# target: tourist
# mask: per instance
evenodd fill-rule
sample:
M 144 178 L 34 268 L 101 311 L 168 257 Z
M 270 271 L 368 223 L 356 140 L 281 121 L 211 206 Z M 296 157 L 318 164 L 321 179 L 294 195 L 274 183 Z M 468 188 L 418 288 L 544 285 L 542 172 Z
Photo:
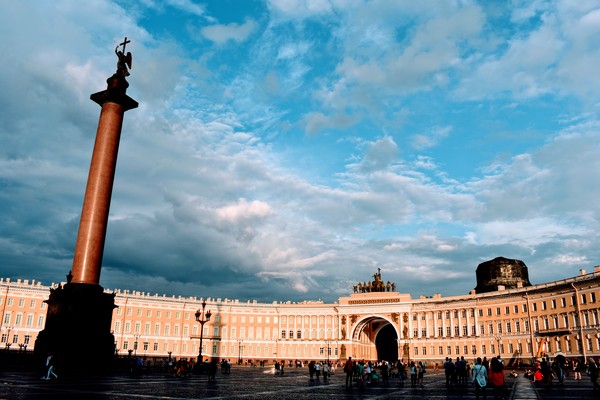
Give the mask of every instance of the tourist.
M 482 396 L 484 400 L 486 399 L 486 395 L 487 377 L 488 374 L 486 368 L 482 364 L 482 358 L 478 357 L 472 371 L 472 382 L 474 383 L 476 400 L 480 400 L 479 399 L 480 390 L 482 392 Z
M 328 363 L 323 363 L 322 372 L 324 380 L 325 381 L 327 380 L 329 373 L 329 367 Z
M 382 381 L 384 385 L 385 386 L 389 386 L 389 367 L 387 361 L 384 360 L 382 363 L 381 367 L 381 371 Z
M 353 358 L 349 357 L 345 364 L 343 370 L 346 375 L 346 388 L 352 389 L 353 369 L 353 364 L 352 359 Z
M 45 363 L 47 370 L 47 374 L 40 379 L 46 380 L 50 380 L 53 376 L 55 380 L 56 379 L 58 378 L 56 373 L 55 371 L 54 360 L 54 356 L 50 353 L 49 352 Z
M 453 384 L 452 378 L 453 374 L 454 369 L 455 371 L 455 366 L 451 359 L 447 356 L 443 365 L 445 374 L 446 383 L 446 387 L 448 388 L 452 386 Z
M 425 366 L 423 362 L 419 361 L 417 371 L 417 383 L 420 387 L 424 387 L 423 383 L 424 375 L 426 371 Z
M 315 366 L 315 371 L 316 379 L 318 380 L 320 379 L 322 363 L 321 362 L 317 362 Z
M 574 380 L 581 380 L 581 372 L 582 368 L 585 364 L 579 360 L 574 360 L 573 363 L 573 376 Z
M 310 361 L 308 365 L 310 380 L 311 381 L 313 381 L 315 372 L 315 361 L 313 360 L 314 361 Z
M 411 387 L 415 387 L 417 383 L 417 369 L 416 365 L 414 361 L 412 361 L 409 368 L 411 377 Z
M 504 371 L 504 367 L 499 355 L 498 357 L 492 359 L 491 364 L 489 375 L 489 380 L 492 385 L 495 399 L 504 399 L 504 390 L 505 382 Z

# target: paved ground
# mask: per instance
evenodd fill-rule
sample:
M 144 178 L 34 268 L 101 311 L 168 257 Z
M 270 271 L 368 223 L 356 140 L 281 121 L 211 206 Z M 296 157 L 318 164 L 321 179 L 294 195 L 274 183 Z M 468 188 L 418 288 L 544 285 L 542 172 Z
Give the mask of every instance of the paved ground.
M 448 391 L 445 387 L 443 373 L 430 371 L 426 375 L 424 388 L 400 387 L 397 380 L 393 380 L 388 388 L 380 384 L 351 390 L 345 389 L 343 372 L 336 374 L 328 381 L 309 381 L 306 370 L 287 369 L 284 376 L 274 376 L 268 369 L 240 367 L 233 367 L 230 375 L 217 374 L 217 383 L 208 383 L 206 375 L 194 376 L 188 379 L 174 378 L 166 374 L 156 373 L 136 377 L 117 375 L 94 379 L 87 379 L 48 381 L 41 380 L 39 374 L 5 371 L 0 374 L 0 399 L 20 399 L 35 400 L 39 399 L 88 400 L 160 399 L 177 400 L 202 399 L 287 399 L 309 399 L 313 400 L 338 399 L 446 399 L 452 400 L 475 399 L 472 387 Z M 509 377 L 506 382 L 509 389 L 507 398 L 512 400 L 599 399 L 593 392 L 588 378 L 578 382 L 568 378 L 564 386 L 550 389 L 536 388 L 528 381 L 521 377 L 514 379 Z M 488 399 L 494 399 L 488 391 Z

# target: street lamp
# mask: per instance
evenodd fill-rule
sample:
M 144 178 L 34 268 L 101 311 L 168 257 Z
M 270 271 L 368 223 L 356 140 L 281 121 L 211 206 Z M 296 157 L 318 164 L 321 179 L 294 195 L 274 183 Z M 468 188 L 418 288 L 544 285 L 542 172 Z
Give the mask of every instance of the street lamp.
M 205 323 L 209 321 L 212 314 L 210 310 L 205 312 L 206 305 L 206 301 L 203 300 L 202 304 L 202 310 L 198 309 L 195 314 L 195 318 L 197 322 L 201 324 L 200 338 L 200 342 L 198 360 L 197 364 L 202 363 L 202 353 L 203 331 L 203 327 Z
M 134 357 L 138 356 L 137 355 L 138 341 L 138 340 L 140 336 L 141 335 L 138 334 L 134 335 L 135 340 L 134 343 Z
M 9 350 L 10 350 L 10 346 L 13 344 L 10 341 L 10 334 L 14 327 L 10 326 L 6 328 L 7 330 L 7 334 L 6 349 Z
M 330 349 L 331 340 L 325 340 L 325 342 L 327 345 L 327 365 L 329 365 L 329 361 L 330 351 L 331 347 Z
M 499 356 L 501 354 L 500 343 L 500 342 L 502 338 L 501 336 L 497 335 L 498 336 L 494 336 L 494 338 L 497 342 L 497 352 Z
M 242 339 L 238 339 L 238 365 L 241 365 L 241 357 L 242 345 L 243 341 Z

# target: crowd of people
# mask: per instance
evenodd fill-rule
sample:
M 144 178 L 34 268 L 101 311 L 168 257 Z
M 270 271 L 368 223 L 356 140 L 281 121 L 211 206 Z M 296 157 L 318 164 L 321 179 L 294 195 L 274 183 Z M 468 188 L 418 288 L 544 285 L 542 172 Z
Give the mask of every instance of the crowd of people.
M 562 356 L 558 356 L 552 360 L 548 357 L 544 357 L 539 361 L 535 363 L 534 368 L 525 370 L 525 377 L 537 384 L 550 389 L 555 384 L 560 385 L 564 385 L 564 381 L 572 374 L 572 380 L 582 380 L 582 374 L 589 377 L 593 385 L 594 391 L 600 391 L 598 376 L 599 367 L 595 359 L 589 357 L 587 365 L 583 359 L 577 359 L 571 360 L 567 359 Z

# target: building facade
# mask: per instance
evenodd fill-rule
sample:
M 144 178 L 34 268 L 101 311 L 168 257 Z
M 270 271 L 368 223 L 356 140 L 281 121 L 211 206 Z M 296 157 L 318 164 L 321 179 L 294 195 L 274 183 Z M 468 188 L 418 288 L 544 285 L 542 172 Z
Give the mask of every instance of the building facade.
M 600 357 L 600 267 L 595 267 L 592 273 L 581 272 L 579 276 L 542 284 L 509 288 L 499 285 L 496 290 L 449 297 L 438 295 L 413 299 L 410 295 L 396 292 L 394 284 L 381 285 L 381 274 L 375 274 L 372 282 L 357 285 L 353 293 L 330 304 L 312 301 L 260 303 L 256 301 L 171 296 L 116 290 L 115 302 L 118 307 L 114 311 L 112 321 L 116 355 L 125 356 L 132 355 L 155 359 L 176 358 L 197 358 L 199 350 L 201 325 L 194 318 L 203 300 L 212 314 L 210 321 L 203 325 L 203 358 L 227 358 L 234 362 L 252 362 L 282 360 L 341 360 L 349 357 L 373 360 L 425 360 L 431 363 L 440 362 L 447 357 L 502 356 L 509 365 L 520 362 L 526 363 L 545 354 L 551 356 L 561 353 L 570 358 Z M 1 345 L 6 351 L 32 350 L 37 334 L 44 328 L 47 309 L 45 303 L 51 287 L 35 281 L 0 279 Z

